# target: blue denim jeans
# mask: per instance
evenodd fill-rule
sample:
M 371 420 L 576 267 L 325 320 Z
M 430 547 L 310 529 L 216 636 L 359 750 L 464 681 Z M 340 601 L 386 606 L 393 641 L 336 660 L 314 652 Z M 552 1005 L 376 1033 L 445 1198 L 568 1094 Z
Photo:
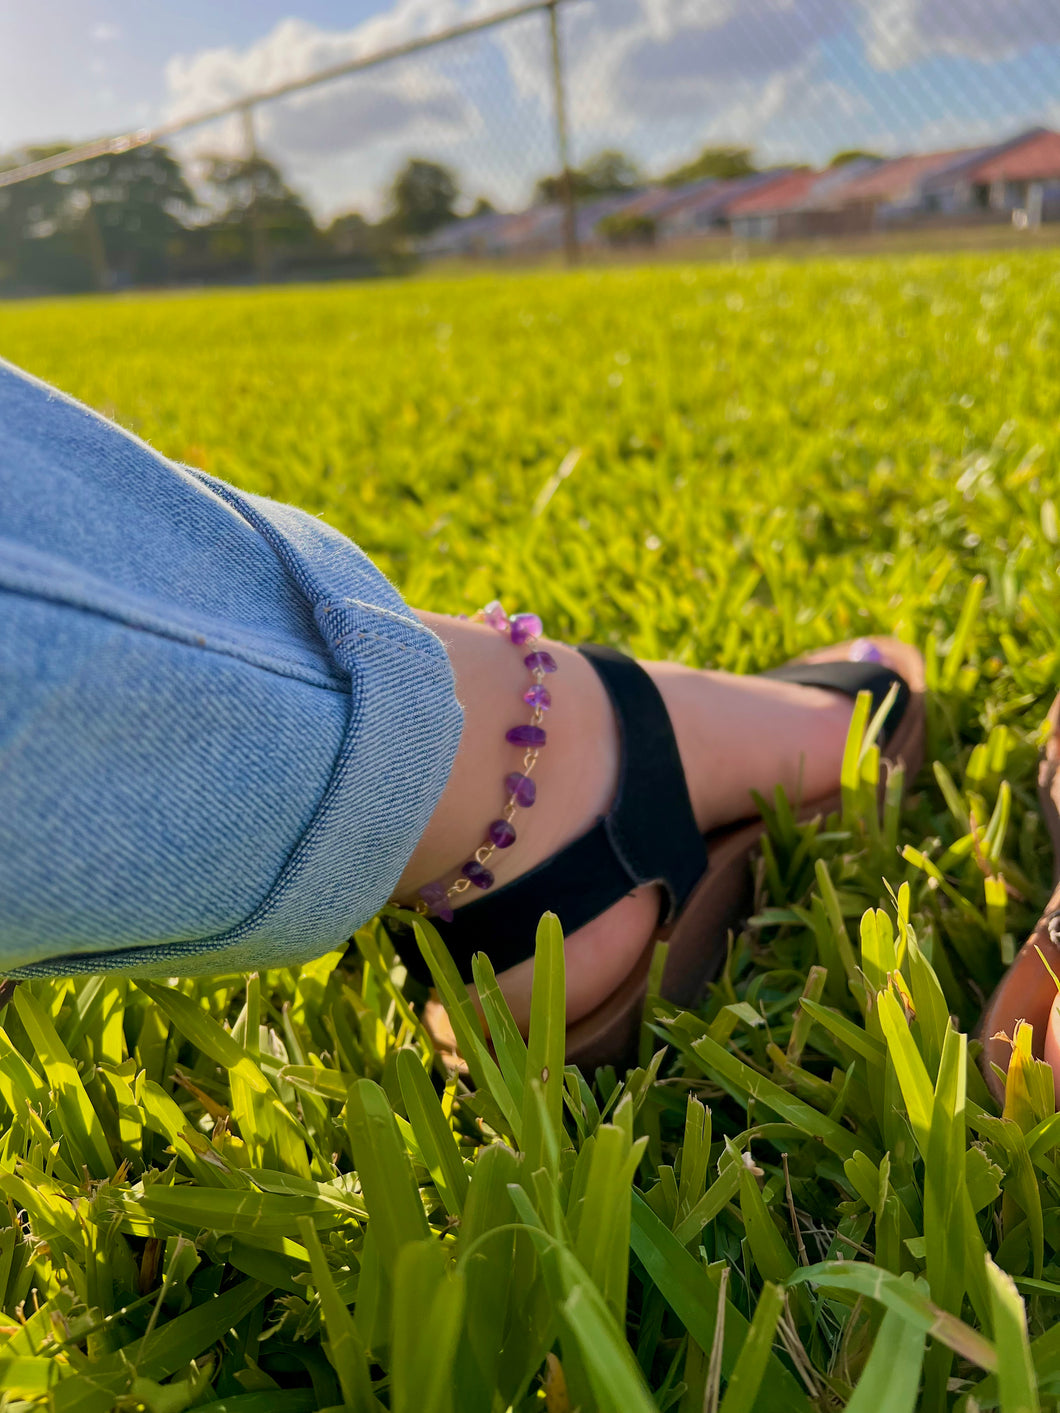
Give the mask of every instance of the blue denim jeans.
M 0 974 L 18 977 L 119 969 L 144 975 L 200 974 L 298 963 L 339 945 L 386 901 L 438 801 L 456 753 L 463 721 L 446 652 L 367 557 L 340 533 L 297 509 L 241 492 L 196 470 L 176 465 L 88 409 L 0 360 Z

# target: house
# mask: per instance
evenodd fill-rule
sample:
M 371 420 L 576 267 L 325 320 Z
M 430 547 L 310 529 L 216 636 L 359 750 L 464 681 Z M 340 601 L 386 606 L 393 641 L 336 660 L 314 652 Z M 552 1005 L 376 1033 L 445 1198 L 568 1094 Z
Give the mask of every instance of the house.
M 923 184 L 923 210 L 964 218 L 1012 220 L 1017 213 L 1023 213 L 1022 224 L 1060 219 L 1060 133 L 1044 128 L 1034 128 L 992 148 L 980 149 L 962 163 L 930 177 Z
M 575 215 L 578 245 L 583 249 L 608 242 L 607 218 L 620 214 L 652 224 L 656 241 L 730 233 L 739 240 L 764 240 L 851 235 L 906 225 L 1007 222 L 1033 226 L 1044 220 L 1060 220 L 1060 133 L 1036 127 L 1004 142 L 888 158 L 861 158 L 824 171 L 784 168 L 734 179 L 705 178 L 679 187 L 653 186 L 579 202 Z M 560 250 L 564 246 L 566 214 L 563 204 L 555 201 L 512 214 L 490 213 L 450 223 L 418 244 L 425 256 L 532 256 Z
M 839 208 L 860 213 L 862 229 L 872 229 L 897 221 L 914 217 L 924 209 L 924 188 L 926 182 L 955 170 L 992 149 L 977 147 L 901 156 L 880 161 L 850 174 L 848 180 L 818 195 L 818 200 L 833 209 Z
M 647 193 L 639 191 L 610 194 L 578 203 L 576 210 L 576 226 L 578 245 L 583 248 L 607 243 L 599 230 L 599 223 L 609 216 L 636 210 Z
M 725 180 L 710 179 L 687 187 L 673 188 L 673 202 L 654 213 L 658 239 L 669 240 L 696 235 L 721 234 L 728 230 L 730 209 L 736 201 L 754 192 L 767 190 L 790 175 L 785 170 Z
M 793 173 L 787 180 L 761 193 L 751 193 L 730 208 L 733 235 L 745 239 L 808 238 L 862 234 L 900 223 L 919 222 L 930 218 L 933 211 L 944 209 L 927 195 L 932 183 L 942 188 L 947 181 L 956 183 L 982 159 L 994 153 L 997 148 L 980 146 L 885 159 L 863 158 L 818 173 L 808 172 Z
M 452 221 L 417 242 L 417 252 L 428 258 L 443 258 L 496 255 L 502 250 L 505 226 L 515 218 L 507 213 L 489 212 L 481 215 Z
M 791 233 L 792 214 L 796 213 L 822 174 L 811 170 L 797 170 L 783 173 L 770 183 L 736 195 L 728 204 L 727 213 L 732 234 L 739 239 L 774 239 Z

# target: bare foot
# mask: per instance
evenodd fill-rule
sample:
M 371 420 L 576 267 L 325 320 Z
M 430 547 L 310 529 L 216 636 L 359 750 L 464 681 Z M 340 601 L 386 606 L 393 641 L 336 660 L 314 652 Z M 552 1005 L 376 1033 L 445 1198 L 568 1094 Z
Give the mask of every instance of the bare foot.
M 643 662 L 665 700 L 674 729 L 698 826 L 705 833 L 756 816 L 751 790 L 770 797 L 779 783 L 790 799 L 808 803 L 828 796 L 836 790 L 853 703 L 846 695 L 755 676 L 741 676 L 665 663 Z M 609 807 L 617 783 L 618 755 L 617 728 L 601 683 L 586 660 L 563 644 L 548 644 L 561 669 L 550 681 L 555 706 L 548 719 L 549 743 L 540 761 L 538 805 L 521 818 L 518 849 L 497 859 L 496 886 L 516 878 L 585 832 Z M 658 889 L 638 888 L 565 940 L 568 1025 L 592 1011 L 631 973 L 658 923 Z M 529 1023 L 533 962 L 528 960 L 500 974 L 499 983 L 521 1028 Z M 901 672 L 904 645 L 878 640 L 884 660 Z M 440 855 L 451 870 L 455 851 L 451 837 L 439 838 Z M 403 880 L 411 892 L 442 868 L 417 880 Z M 478 839 L 471 838 L 463 852 L 469 855 Z M 490 789 L 500 773 L 499 767 L 489 779 Z M 464 894 L 458 904 L 474 901 Z

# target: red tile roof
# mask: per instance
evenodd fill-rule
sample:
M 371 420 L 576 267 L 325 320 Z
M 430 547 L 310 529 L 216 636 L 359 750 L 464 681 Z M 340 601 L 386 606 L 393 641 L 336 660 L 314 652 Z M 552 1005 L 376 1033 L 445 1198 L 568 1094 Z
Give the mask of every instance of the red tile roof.
M 962 178 L 975 183 L 985 183 L 1004 180 L 1013 181 L 1060 180 L 1060 133 L 1044 129 L 1031 132 L 1000 149 L 995 148 L 979 163 L 962 173 Z
M 837 184 L 831 195 L 830 205 L 844 205 L 863 202 L 898 201 L 914 197 L 924 179 L 975 156 L 976 152 L 989 153 L 993 148 L 967 148 L 920 154 L 915 154 L 887 160 L 872 170 L 853 177 L 849 182 Z
M 726 215 L 730 218 L 772 213 L 790 209 L 800 205 L 812 186 L 820 179 L 821 173 L 814 171 L 796 171 L 782 174 L 742 196 L 738 196 L 726 205 Z

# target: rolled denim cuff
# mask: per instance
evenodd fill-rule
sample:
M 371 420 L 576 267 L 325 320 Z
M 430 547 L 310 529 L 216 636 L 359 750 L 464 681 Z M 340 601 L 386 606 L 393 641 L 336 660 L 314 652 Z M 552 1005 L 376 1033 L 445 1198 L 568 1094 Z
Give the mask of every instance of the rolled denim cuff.
M 87 410 L 0 365 L 0 505 L 10 490 L 8 526 L 0 532 L 0 620 L 10 631 L 0 642 L 0 856 L 0 975 L 26 977 L 112 971 L 159 977 L 245 971 L 303 962 L 342 945 L 389 898 L 441 795 L 459 743 L 463 720 L 446 651 L 369 559 L 346 537 L 300 510 L 236 490 L 202 472 L 176 466 Z M 102 748 L 74 749 L 103 714 Z M 115 510 L 129 519 L 124 537 L 109 537 Z M 188 587 L 213 574 L 228 581 L 199 593 Z M 263 791 L 254 810 L 243 808 L 255 781 Z M 146 723 L 140 739 L 126 720 Z

